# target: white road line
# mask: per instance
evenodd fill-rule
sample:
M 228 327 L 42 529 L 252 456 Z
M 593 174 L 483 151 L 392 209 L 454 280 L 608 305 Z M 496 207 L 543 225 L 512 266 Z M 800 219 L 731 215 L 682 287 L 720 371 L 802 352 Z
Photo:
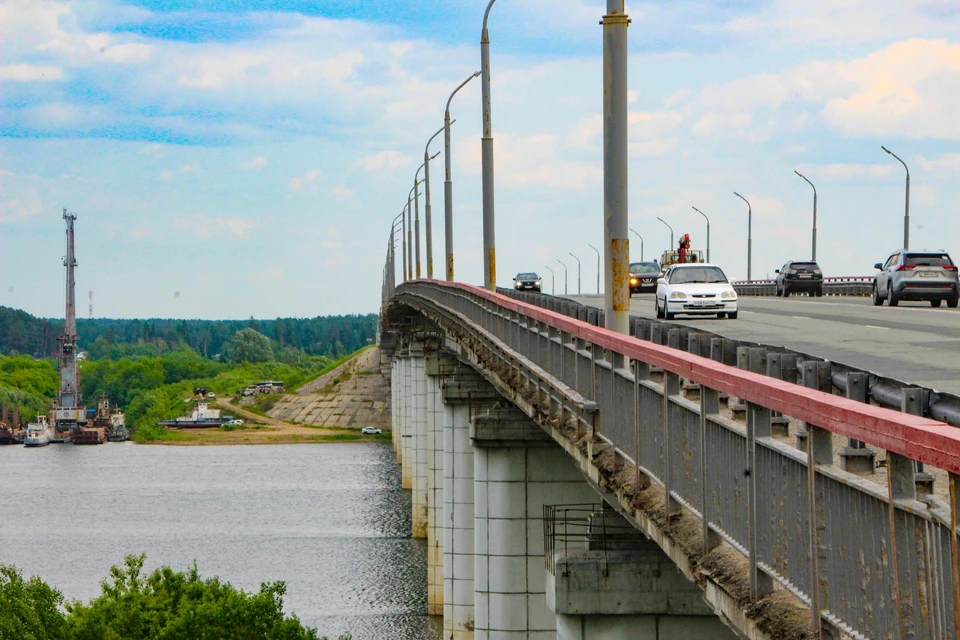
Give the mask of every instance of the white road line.
M 889 328 L 888 327 L 884 327 L 872 325 L 863 325 L 864 327 L 876 329 L 885 330 L 889 330 Z

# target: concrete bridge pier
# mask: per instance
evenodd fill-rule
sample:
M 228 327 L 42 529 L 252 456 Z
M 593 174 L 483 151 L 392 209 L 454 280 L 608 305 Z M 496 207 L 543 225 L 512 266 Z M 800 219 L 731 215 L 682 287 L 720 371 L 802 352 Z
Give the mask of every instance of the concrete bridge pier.
M 474 452 L 470 436 L 471 416 L 493 409 L 503 398 L 474 370 L 462 365 L 441 378 L 441 394 L 443 402 L 443 534 L 443 584 L 444 640 L 473 640 L 475 627 L 474 594 Z
M 412 399 L 414 386 L 412 373 L 413 367 L 412 358 L 409 350 L 405 350 L 400 356 L 402 378 L 401 405 L 399 429 L 400 451 L 399 461 L 401 465 L 401 486 L 405 489 L 412 489 L 413 485 L 413 403 Z
M 423 539 L 427 538 L 428 503 L 427 472 L 427 422 L 428 418 L 427 405 L 427 378 L 425 370 L 425 351 L 423 343 L 415 342 L 410 345 L 412 388 L 412 421 L 411 425 L 412 479 L 412 537 Z
M 471 423 L 475 460 L 474 496 L 475 500 L 475 636 L 477 640 L 556 639 L 556 618 L 546 604 L 546 575 L 544 554 L 543 513 L 545 504 L 597 502 L 598 496 L 586 481 L 570 456 L 524 414 L 512 407 L 499 409 L 474 417 Z
M 434 351 L 424 359 L 427 389 L 427 555 L 428 581 L 428 615 L 443 615 L 444 597 L 443 532 L 444 408 L 441 392 L 441 371 L 448 371 L 455 366 L 457 362 Z
M 586 528 L 587 534 L 579 545 L 572 541 L 557 542 L 546 578 L 547 605 L 556 616 L 557 640 L 736 640 L 737 636 L 722 622 L 704 601 L 701 588 L 687 579 L 656 543 L 648 539 L 614 511 L 604 510 L 592 514 Z

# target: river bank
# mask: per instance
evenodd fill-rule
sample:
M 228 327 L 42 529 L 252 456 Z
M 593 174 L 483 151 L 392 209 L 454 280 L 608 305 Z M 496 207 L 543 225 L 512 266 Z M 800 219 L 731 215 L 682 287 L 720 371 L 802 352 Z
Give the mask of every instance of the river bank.
M 296 390 L 279 396 L 218 398 L 214 406 L 224 414 L 244 420 L 244 427 L 196 428 L 168 429 L 144 444 L 179 445 L 183 446 L 212 445 L 303 444 L 391 440 L 389 386 L 379 370 L 379 350 L 372 346 Z M 381 429 L 383 434 L 371 435 L 362 434 L 361 429 L 369 426 Z

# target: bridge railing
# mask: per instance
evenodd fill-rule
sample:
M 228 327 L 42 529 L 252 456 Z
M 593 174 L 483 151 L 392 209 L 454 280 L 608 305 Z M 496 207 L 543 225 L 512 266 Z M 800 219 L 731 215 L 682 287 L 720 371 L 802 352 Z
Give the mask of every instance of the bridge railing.
M 869 296 L 872 292 L 873 276 L 864 276 L 862 277 L 831 277 L 823 279 L 823 290 L 825 296 Z M 750 281 L 735 281 L 731 284 L 740 296 L 776 296 L 776 280 L 752 280 Z
M 460 330 L 476 329 L 501 368 L 511 366 L 515 387 L 536 390 L 538 401 L 562 422 L 572 416 L 595 441 L 607 442 L 636 473 L 638 486 L 655 484 L 662 488 L 667 517 L 682 510 L 699 519 L 704 554 L 725 542 L 747 559 L 752 597 L 754 601 L 772 591 L 776 582 L 810 606 L 820 637 L 837 637 L 842 633 L 864 638 L 956 638 L 960 596 L 960 430 L 916 415 L 900 413 L 733 367 L 706 357 L 611 332 L 593 324 L 466 284 L 421 281 L 397 287 L 397 300 L 453 318 Z M 834 463 L 834 436 L 850 437 L 886 451 L 886 487 L 842 470 Z M 936 467 L 947 490 L 918 495 L 917 462 Z M 788 417 L 791 431 L 805 430 L 805 449 L 799 449 L 774 432 L 774 415 Z M 736 420 L 724 396 L 742 400 L 746 421 Z M 817 379 L 818 363 L 802 363 L 806 383 Z M 684 396 L 682 388 L 698 384 L 697 392 Z M 579 399 L 572 409 L 567 394 Z

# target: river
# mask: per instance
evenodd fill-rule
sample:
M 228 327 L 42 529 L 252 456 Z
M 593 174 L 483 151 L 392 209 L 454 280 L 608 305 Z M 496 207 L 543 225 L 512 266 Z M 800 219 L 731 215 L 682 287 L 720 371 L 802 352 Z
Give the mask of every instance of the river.
M 438 620 L 427 616 L 425 543 L 411 538 L 410 495 L 400 488 L 400 470 L 389 444 L 341 444 L 183 447 L 109 443 L 99 446 L 54 445 L 36 450 L 15 446 L 0 447 L 0 485 L 5 499 L 0 502 L 0 564 L 14 564 L 26 575 L 37 575 L 63 592 L 67 599 L 87 600 L 100 594 L 99 582 L 129 554 L 145 553 L 147 570 L 164 564 L 183 571 L 196 561 L 202 577 L 217 576 L 239 588 L 256 592 L 261 582 L 283 580 L 288 585 L 283 608 L 331 639 L 349 631 L 356 640 L 432 640 L 441 638 Z

